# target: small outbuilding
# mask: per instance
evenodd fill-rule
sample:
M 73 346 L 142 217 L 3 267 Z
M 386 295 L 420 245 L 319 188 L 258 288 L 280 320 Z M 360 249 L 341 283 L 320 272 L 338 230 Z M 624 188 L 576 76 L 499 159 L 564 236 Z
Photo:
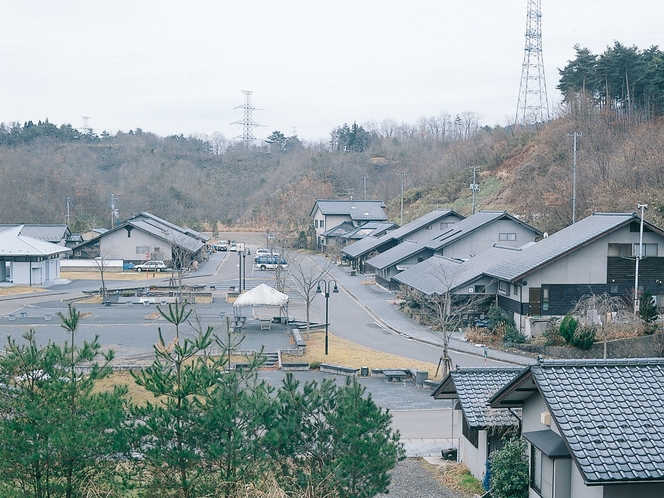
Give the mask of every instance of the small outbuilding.
M 0 282 L 11 282 L 17 285 L 39 286 L 60 278 L 60 260 L 66 255 L 72 252 L 70 248 L 23 235 L 22 236 L 23 224 L 0 232 Z

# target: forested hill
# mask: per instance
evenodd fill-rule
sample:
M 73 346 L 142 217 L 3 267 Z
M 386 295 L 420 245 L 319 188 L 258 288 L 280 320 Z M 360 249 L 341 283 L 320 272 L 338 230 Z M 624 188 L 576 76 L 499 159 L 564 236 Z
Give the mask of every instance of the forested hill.
M 201 229 L 240 227 L 296 232 L 308 228 L 310 211 L 316 198 L 384 199 L 390 220 L 400 222 L 402 181 L 404 193 L 404 223 L 435 208 L 452 208 L 467 216 L 472 210 L 470 188 L 474 166 L 477 170 L 480 190 L 476 198 L 476 209 L 508 210 L 550 234 L 572 221 L 573 174 L 573 132 L 578 132 L 576 207 L 578 220 L 595 211 L 632 212 L 643 202 L 650 206 L 645 218 L 664 227 L 664 123 L 661 117 L 664 98 L 664 61 L 653 75 L 652 59 L 662 56 L 656 48 L 641 52 L 618 46 L 597 57 L 577 47 L 577 58 L 561 71 L 560 89 L 565 92 L 565 102 L 554 121 L 529 128 L 482 127 L 476 114 L 425 116 L 412 125 L 392 121 L 336 127 L 324 143 L 304 143 L 275 130 L 263 144 L 250 147 L 225 141 L 222 137 L 161 137 L 138 130 L 127 133 L 83 134 L 68 125 L 57 126 L 48 122 L 0 125 L 0 223 L 64 223 L 69 205 L 73 230 L 110 226 L 112 193 L 121 219 L 144 210 L 183 225 Z M 606 54 L 641 63 L 616 67 L 624 76 L 608 79 Z

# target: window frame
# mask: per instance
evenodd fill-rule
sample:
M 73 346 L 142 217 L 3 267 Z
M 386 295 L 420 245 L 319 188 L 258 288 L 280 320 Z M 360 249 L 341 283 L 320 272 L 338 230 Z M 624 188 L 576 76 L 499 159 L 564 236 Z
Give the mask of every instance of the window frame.
M 499 241 L 516 241 L 516 233 L 508 232 L 500 232 L 499 235 Z
M 531 443 L 530 460 L 530 487 L 540 495 L 542 490 L 543 470 L 543 464 L 542 466 L 543 452 Z

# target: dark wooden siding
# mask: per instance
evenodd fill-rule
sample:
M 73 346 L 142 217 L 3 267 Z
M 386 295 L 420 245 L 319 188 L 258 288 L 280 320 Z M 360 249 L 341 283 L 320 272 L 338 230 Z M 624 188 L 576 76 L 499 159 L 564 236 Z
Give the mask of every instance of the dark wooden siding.
M 608 282 L 614 282 L 620 284 L 631 284 L 631 288 L 633 288 L 635 276 L 635 268 L 636 264 L 634 259 L 614 257 L 609 257 L 607 263 L 607 276 Z M 657 280 L 664 281 L 664 257 L 651 257 L 642 259 L 639 263 L 639 286 L 643 285 L 644 289 L 648 288 L 652 288 L 657 285 Z

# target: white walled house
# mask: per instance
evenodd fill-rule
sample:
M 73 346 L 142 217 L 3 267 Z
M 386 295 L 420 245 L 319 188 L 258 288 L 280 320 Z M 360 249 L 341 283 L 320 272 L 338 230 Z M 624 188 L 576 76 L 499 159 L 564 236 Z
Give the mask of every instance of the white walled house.
M 664 358 L 641 358 L 636 359 L 586 360 L 541 360 L 527 367 L 488 401 L 491 408 L 522 409 L 522 436 L 528 443 L 528 456 L 530 463 L 530 498 L 621 498 L 626 497 L 655 498 L 664 496 Z
M 453 434 L 459 437 L 459 445 L 457 459 L 467 467 L 473 476 L 480 480 L 484 478 L 487 462 L 491 453 L 502 447 L 504 439 L 518 434 L 520 422 L 520 410 L 496 409 L 490 407 L 488 401 L 496 392 L 523 371 L 523 367 L 487 367 L 483 368 L 458 368 L 447 375 L 431 395 L 436 399 L 452 400 L 456 401 L 453 412 Z
M 383 211 L 385 207 L 383 201 L 328 200 L 317 200 L 312 208 L 310 215 L 312 219 L 318 248 L 324 252 L 329 242 L 324 233 L 345 222 L 351 222 L 355 227 L 359 227 L 368 222 L 375 221 L 386 221 L 387 217 Z
M 60 259 L 73 251 L 70 248 L 21 235 L 22 225 L 0 232 L 0 282 L 9 281 L 16 285 L 40 286 L 56 280 L 60 278 Z

